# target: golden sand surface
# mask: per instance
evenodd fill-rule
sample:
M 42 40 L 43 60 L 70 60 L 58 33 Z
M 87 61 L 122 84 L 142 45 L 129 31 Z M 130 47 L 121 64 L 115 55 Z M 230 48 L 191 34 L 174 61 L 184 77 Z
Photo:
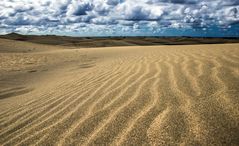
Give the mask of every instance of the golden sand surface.
M 44 45 L 0 39 L 0 145 L 81 145 L 239 145 L 239 44 L 203 45 L 157 46 L 138 46 L 95 48 L 74 48 Z

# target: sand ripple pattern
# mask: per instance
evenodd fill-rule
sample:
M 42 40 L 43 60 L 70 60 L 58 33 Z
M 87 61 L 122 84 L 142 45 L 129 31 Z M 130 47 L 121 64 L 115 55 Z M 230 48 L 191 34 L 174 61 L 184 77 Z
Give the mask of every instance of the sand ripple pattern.
M 33 96 L 36 98 L 21 105 L 0 111 L 0 145 L 6 146 L 11 145 L 17 145 L 21 146 L 30 145 L 239 145 L 239 44 L 229 45 L 198 45 L 192 46 L 142 47 L 102 48 L 97 51 L 103 53 L 97 58 L 104 58 L 102 62 L 95 62 L 94 67 L 79 67 L 64 76 L 50 89 L 46 89 L 43 91 L 31 91 L 27 94 L 19 94 L 19 98 L 23 98 L 26 96 Z M 0 106 L 6 102 L 5 96 L 13 92 L 17 94 L 20 91 L 24 91 L 27 89 L 17 88 L 0 91 Z M 87 55 L 94 53 L 94 49 L 88 51 Z M 82 73 L 78 70 L 85 70 Z

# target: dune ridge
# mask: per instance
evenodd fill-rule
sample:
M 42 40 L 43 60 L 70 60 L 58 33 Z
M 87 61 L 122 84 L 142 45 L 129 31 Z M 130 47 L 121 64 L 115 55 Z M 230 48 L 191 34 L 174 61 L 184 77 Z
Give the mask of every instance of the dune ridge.
M 21 46 L 28 48 L 35 47 L 34 51 L 27 51 L 18 47 L 16 51 L 7 51 L 20 42 L 8 41 L 7 43 L 17 43 L 13 45 L 6 44 L 0 56 L 4 56 L 4 61 L 0 63 L 0 82 L 5 83 L 0 86 L 0 145 L 91 145 L 239 145 L 239 139 L 239 56 L 239 44 L 203 45 L 157 46 L 135 46 L 121 47 L 68 49 L 63 47 L 59 48 L 51 46 L 49 52 L 46 44 L 42 50 L 42 45 L 21 42 Z

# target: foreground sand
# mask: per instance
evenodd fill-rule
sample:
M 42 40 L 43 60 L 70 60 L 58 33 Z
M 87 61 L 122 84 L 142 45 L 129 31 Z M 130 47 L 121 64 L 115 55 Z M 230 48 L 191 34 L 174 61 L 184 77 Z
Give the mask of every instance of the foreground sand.
M 73 49 L 39 45 L 28 43 L 0 40 L 0 128 L 0 145 L 131 145 L 239 145 L 239 44 L 216 45 L 174 46 L 123 47 L 101 48 Z

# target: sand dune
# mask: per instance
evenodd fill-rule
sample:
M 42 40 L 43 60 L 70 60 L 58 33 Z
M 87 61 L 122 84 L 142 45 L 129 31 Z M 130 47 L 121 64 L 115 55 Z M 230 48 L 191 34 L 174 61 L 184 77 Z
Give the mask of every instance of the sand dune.
M 1 40 L 0 42 L 4 47 L 0 48 L 0 141 L 0 145 L 100 145 L 220 145 L 239 145 L 239 44 L 205 45 L 159 46 L 139 46 L 78 49 L 69 49 L 23 42 Z M 25 51 L 33 47 L 35 51 Z
M 3 38 L 11 40 L 16 40 L 25 42 L 29 42 L 41 44 L 45 44 L 52 45 L 78 47 L 87 48 L 104 47 L 125 46 L 143 46 L 164 45 L 183 45 L 204 44 L 213 44 L 234 43 L 239 43 L 239 39 L 231 37 L 233 38 L 228 37 L 222 38 L 214 38 L 210 37 L 206 38 L 200 37 L 172 37 L 174 36 L 168 37 L 147 36 L 123 37 L 76 37 L 48 35 L 25 35 L 14 33 L 4 35 L 0 35 L 0 38 Z

